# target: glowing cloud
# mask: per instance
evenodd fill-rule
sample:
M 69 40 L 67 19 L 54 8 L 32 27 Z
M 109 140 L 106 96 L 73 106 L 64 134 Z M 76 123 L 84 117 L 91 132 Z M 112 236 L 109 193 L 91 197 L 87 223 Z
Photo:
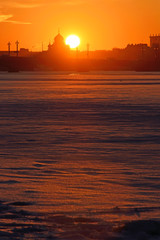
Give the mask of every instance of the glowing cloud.
M 29 8 L 36 8 L 44 5 L 45 4 L 41 3 L 36 2 L 38 3 L 31 2 L 25 1 L 27 2 L 23 1 L 24 2 L 20 1 L 12 1 L 14 2 L 8 1 L 1 1 L 0 3 L 0 7 L 1 9 L 6 8 L 13 8 L 11 9 L 16 8 L 26 9 Z
M 32 23 L 27 22 L 12 20 L 11 18 L 14 16 L 11 14 L 5 15 L 1 14 L 0 17 L 0 23 L 3 23 L 1 22 L 6 23 L 18 24 L 22 24 L 27 25 Z
M 14 16 L 10 14 L 6 15 L 1 14 L 0 17 L 0 22 L 5 22 L 9 19 L 13 17 Z

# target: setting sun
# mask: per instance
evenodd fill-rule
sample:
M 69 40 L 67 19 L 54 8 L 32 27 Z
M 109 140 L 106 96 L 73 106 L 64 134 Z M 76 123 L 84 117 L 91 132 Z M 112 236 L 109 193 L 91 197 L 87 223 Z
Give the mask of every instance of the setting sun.
M 80 38 L 78 36 L 74 35 L 69 35 L 71 36 L 68 36 L 66 40 L 66 44 L 70 46 L 70 48 L 75 48 L 79 46 L 80 44 Z

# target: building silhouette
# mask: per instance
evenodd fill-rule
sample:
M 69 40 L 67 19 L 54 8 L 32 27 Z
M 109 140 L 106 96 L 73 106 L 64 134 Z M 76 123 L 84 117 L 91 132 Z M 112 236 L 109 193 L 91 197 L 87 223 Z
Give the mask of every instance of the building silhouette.
M 154 35 L 150 36 L 150 47 L 146 44 L 142 43 L 136 44 L 129 44 L 123 49 L 118 48 L 114 48 L 108 51 L 106 50 L 101 50 L 91 51 L 88 43 L 85 51 L 81 51 L 71 50 L 69 46 L 65 44 L 65 40 L 59 31 L 58 33 L 54 38 L 53 44 L 49 42 L 48 49 L 44 51 L 43 46 L 41 51 L 37 52 L 32 52 L 25 48 L 18 48 L 19 42 L 16 42 L 16 49 L 12 50 L 10 41 L 8 44 L 8 51 L 0 51 L 0 71 L 13 71 L 36 70 L 49 70 L 62 71 L 66 70 L 73 71 L 104 70 L 127 70 L 160 71 L 160 35 Z
M 150 46 L 151 48 L 155 48 L 160 49 L 160 35 L 151 35 L 150 38 Z
M 49 43 L 48 48 L 48 53 L 53 56 L 56 57 L 61 58 L 69 56 L 70 49 L 68 45 L 66 45 L 63 37 L 59 32 L 58 35 L 55 36 L 53 44 Z

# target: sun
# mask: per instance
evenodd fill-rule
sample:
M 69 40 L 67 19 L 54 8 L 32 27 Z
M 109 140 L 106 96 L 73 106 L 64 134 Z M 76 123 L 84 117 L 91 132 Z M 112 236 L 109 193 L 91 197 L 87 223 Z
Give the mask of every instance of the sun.
M 71 49 L 72 48 L 77 48 L 80 44 L 80 38 L 78 36 L 74 35 L 69 35 L 66 39 L 65 43 L 66 41 L 66 45 L 69 45 Z

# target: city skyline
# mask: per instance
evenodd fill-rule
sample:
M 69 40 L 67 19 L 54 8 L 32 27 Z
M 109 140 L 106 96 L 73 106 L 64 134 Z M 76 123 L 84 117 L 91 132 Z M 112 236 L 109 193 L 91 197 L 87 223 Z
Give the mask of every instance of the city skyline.
M 83 1 L 79 0 L 61 1 L 56 1 L 46 0 L 27 0 L 25 1 L 19 0 L 12 2 L 8 0 L 0 1 L 0 19 L 1 31 L 0 50 L 6 50 L 8 41 L 12 42 L 12 48 L 15 48 L 14 43 L 19 40 L 21 46 L 28 48 L 33 51 L 39 51 L 42 47 L 42 41 L 45 49 L 46 49 L 50 40 L 51 43 L 59 28 L 64 38 L 71 34 L 75 34 L 79 36 L 81 40 L 80 50 L 85 50 L 87 44 L 89 42 L 91 50 L 102 49 L 108 50 L 116 47 L 121 48 L 125 47 L 128 43 L 145 43 L 149 44 L 149 34 L 159 34 L 160 22 L 158 11 L 160 4 L 159 0 L 145 1 L 132 0 L 128 1 L 124 0 L 106 0 Z

